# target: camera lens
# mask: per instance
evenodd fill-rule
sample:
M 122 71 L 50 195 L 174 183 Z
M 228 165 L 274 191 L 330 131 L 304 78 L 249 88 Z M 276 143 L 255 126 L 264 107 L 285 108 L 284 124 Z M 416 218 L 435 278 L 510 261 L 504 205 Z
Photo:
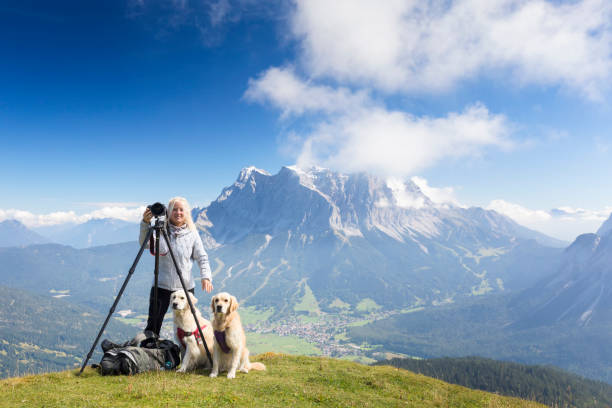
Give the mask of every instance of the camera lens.
M 151 210 L 152 215 L 157 217 L 162 215 L 165 213 L 166 209 L 164 205 L 158 202 L 157 202 L 147 207 Z

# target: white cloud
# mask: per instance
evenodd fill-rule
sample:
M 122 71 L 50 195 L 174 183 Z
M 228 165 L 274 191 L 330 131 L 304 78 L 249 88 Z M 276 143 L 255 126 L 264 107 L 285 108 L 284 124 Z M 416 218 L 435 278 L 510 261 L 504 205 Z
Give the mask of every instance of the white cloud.
M 579 234 L 596 232 L 602 224 L 610 215 L 612 211 L 612 207 L 607 207 L 597 210 L 591 210 L 566 206 L 556 208 L 549 210 L 533 210 L 517 204 L 498 199 L 490 202 L 486 209 L 494 210 L 511 218 L 518 223 L 532 229 L 537 230 L 557 238 L 568 241 L 573 241 Z
M 490 202 L 486 209 L 494 210 L 511 218 L 520 224 L 524 225 L 528 225 L 536 223 L 549 221 L 553 218 L 552 215 L 545 211 L 539 210 L 532 210 L 518 204 L 512 203 L 499 199 Z
M 326 77 L 361 85 L 367 84 L 388 91 L 446 90 L 462 80 L 493 72 L 509 77 L 522 84 L 560 85 L 573 89 L 590 98 L 600 98 L 602 89 L 607 88 L 612 70 L 612 3 L 606 0 L 587 0 L 567 2 L 556 2 L 540 0 L 436 0 L 424 2 L 397 0 L 376 1 L 368 0 L 296 0 L 292 21 L 293 34 L 301 40 L 303 64 L 314 78 Z
M 365 91 L 354 93 L 347 88 L 335 88 L 327 86 L 315 85 L 303 81 L 297 77 L 292 68 L 282 68 L 272 67 L 255 79 L 250 79 L 248 88 L 244 96 L 247 100 L 264 103 L 269 102 L 283 112 L 283 118 L 292 115 L 301 115 L 307 113 L 329 113 L 347 112 L 363 109 L 372 103 Z
M 451 113 L 441 118 L 417 117 L 405 112 L 388 110 L 380 103 L 375 102 L 364 92 L 355 93 L 347 89 L 313 85 L 299 79 L 291 69 L 272 68 L 255 80 L 251 80 L 244 97 L 253 101 L 268 102 L 282 110 L 285 117 L 291 114 L 321 113 L 326 118 L 315 124 L 313 132 L 300 138 L 292 134 L 293 143 L 299 140 L 300 146 L 297 155 L 297 165 L 305 168 L 318 165 L 347 172 L 366 171 L 387 176 L 404 177 L 416 170 L 430 166 L 443 159 L 479 155 L 486 146 L 508 148 L 513 145 L 508 139 L 509 127 L 504 116 L 491 114 L 483 104 L 476 104 L 467 108 L 462 113 Z
M 451 204 L 455 206 L 464 207 L 455 196 L 455 192 L 453 187 L 444 187 L 440 188 L 429 186 L 428 181 L 421 177 L 415 176 L 410 179 L 412 180 L 429 199 L 435 203 L 440 204 Z
M 116 206 L 107 206 L 85 214 L 77 215 L 74 211 L 56 212 L 45 214 L 36 214 L 26 211 L 15 209 L 0 209 L 0 222 L 9 219 L 14 219 L 19 221 L 28 227 L 35 227 L 48 226 L 69 223 L 75 223 L 77 224 L 86 222 L 92 219 L 113 218 L 131 222 L 136 222 L 140 220 L 145 209 L 144 205 L 142 206 L 131 208 Z
M 218 25 L 224 22 L 228 15 L 230 11 L 231 7 L 229 0 L 218 0 L 218 1 L 210 3 L 209 15 L 210 21 L 213 27 Z
M 139 207 L 143 205 L 139 202 L 82 202 L 84 203 L 79 203 L 81 204 L 94 207 L 124 207 L 128 208 Z
M 321 165 L 347 172 L 366 171 L 378 174 L 402 177 L 412 174 L 416 170 L 431 166 L 443 159 L 479 155 L 484 147 L 491 146 L 508 147 L 512 144 L 506 139 L 507 129 L 503 116 L 491 115 L 483 105 L 475 105 L 460 113 L 451 113 L 441 118 L 417 117 L 398 111 L 389 111 L 383 108 L 376 108 L 333 117 L 319 125 L 304 141 L 301 152 L 297 160 L 299 166 Z
M 404 182 L 399 179 L 391 178 L 386 181 L 387 188 L 391 189 L 395 202 L 394 204 L 400 207 L 405 208 L 412 208 L 419 209 L 425 206 L 425 202 L 424 198 L 413 193 L 407 190 Z M 389 204 L 384 201 L 378 203 L 379 207 L 384 207 Z

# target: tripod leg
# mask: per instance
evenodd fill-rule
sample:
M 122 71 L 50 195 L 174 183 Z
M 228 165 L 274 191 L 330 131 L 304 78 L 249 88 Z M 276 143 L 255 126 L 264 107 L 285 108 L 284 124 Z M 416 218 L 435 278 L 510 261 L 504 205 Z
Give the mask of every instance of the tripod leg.
M 159 331 L 161 331 L 161 327 L 163 322 L 163 314 L 161 317 L 162 322 L 157 321 L 160 318 L 158 310 L 160 305 L 158 304 L 159 296 L 158 284 L 159 272 L 160 243 L 160 239 L 161 223 L 158 217 L 155 226 L 155 256 L 154 277 L 153 296 L 156 309 L 153 323 L 156 330 L 159 322 L 159 330 L 156 331 L 157 336 L 156 341 L 159 339 Z
M 207 356 L 212 367 L 213 362 L 211 354 L 206 343 L 205 338 L 196 317 L 195 309 L 189 295 L 186 296 L 192 314 L 196 323 L 197 328 L 203 343 Z M 188 292 L 186 287 L 180 270 L 171 247 L 169 239 L 167 235 L 166 231 L 162 230 L 163 236 L 166 241 L 168 248 L 182 287 L 186 295 Z
M 119 292 L 96 338 L 81 368 L 78 374 L 79 375 L 82 373 L 93 352 L 115 309 L 138 263 L 146 245 L 148 245 L 149 239 L 152 233 L 153 229 L 150 227 L 137 255 Z

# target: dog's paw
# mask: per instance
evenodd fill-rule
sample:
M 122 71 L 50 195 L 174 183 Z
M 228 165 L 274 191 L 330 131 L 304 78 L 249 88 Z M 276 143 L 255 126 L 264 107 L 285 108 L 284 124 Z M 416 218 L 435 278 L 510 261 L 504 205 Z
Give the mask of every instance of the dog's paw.
M 185 373 L 187 368 L 186 366 L 182 366 L 176 370 L 177 372 L 181 373 Z
M 241 367 L 239 371 L 244 373 L 248 373 L 249 371 L 247 368 L 243 367 L 242 369 Z
M 218 373 L 211 372 L 209 375 L 210 378 L 214 378 L 218 376 Z
M 232 372 L 228 372 L 227 377 L 228 379 L 232 379 L 236 377 L 236 375 L 235 371 L 230 371 Z

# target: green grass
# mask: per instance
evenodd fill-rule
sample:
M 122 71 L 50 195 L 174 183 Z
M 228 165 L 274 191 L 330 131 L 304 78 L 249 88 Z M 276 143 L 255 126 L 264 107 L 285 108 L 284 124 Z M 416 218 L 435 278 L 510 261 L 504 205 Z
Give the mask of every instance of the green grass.
M 314 314 L 319 315 L 321 312 L 317 301 L 310 287 L 306 284 L 304 284 L 304 294 L 300 302 L 294 305 L 294 311 L 299 312 L 303 311 Z
M 144 322 L 142 321 L 144 320 L 139 318 L 133 317 L 135 318 L 131 318 L 125 317 L 127 318 L 119 317 L 113 317 L 117 320 L 121 322 L 129 325 L 136 326 L 140 323 Z M 145 319 L 144 321 L 146 321 L 146 317 Z
M 0 406 L 5 407 L 194 407 L 212 406 L 217 407 L 434 407 L 455 407 L 460 408 L 483 407 L 491 408 L 504 407 L 544 407 L 534 403 L 473 390 L 449 384 L 407 371 L 386 366 L 372 367 L 341 360 L 300 356 L 288 356 L 269 353 L 254 359 L 266 363 L 267 371 L 263 372 L 238 373 L 237 378 L 232 380 L 221 377 L 212 379 L 207 376 L 208 370 L 187 374 L 179 374 L 173 371 L 147 373 L 134 376 L 101 377 L 94 369 L 87 369 L 80 378 L 76 376 L 76 370 L 35 376 L 8 379 L 0 382 Z
M 364 364 L 372 364 L 378 361 L 376 359 L 370 358 L 366 356 L 356 355 L 347 355 L 343 357 L 342 358 L 342 359 L 359 363 Z
M 274 334 L 264 334 L 249 332 L 247 340 L 247 346 L 252 354 L 259 354 L 267 352 L 283 353 L 288 354 L 310 355 L 313 356 L 323 354 L 319 348 L 303 339 L 296 336 L 281 336 Z
M 344 302 L 338 298 L 336 298 L 330 305 L 331 308 L 334 308 L 339 309 L 343 311 L 347 311 L 350 310 L 351 307 L 349 303 Z
M 350 323 L 345 326 L 347 327 L 359 327 L 364 326 L 375 321 L 372 319 L 364 319 L 366 320 L 361 320 Z
M 356 307 L 356 310 L 362 312 L 367 312 L 376 311 L 382 308 L 382 306 L 378 305 L 375 301 L 369 298 L 364 298 L 364 299 L 360 301 Z
M 268 320 L 270 316 L 274 315 L 274 308 L 265 309 L 265 310 L 255 308 L 254 306 L 248 306 L 246 307 L 240 307 L 239 310 L 241 320 L 243 324 L 247 325 L 254 324 Z

